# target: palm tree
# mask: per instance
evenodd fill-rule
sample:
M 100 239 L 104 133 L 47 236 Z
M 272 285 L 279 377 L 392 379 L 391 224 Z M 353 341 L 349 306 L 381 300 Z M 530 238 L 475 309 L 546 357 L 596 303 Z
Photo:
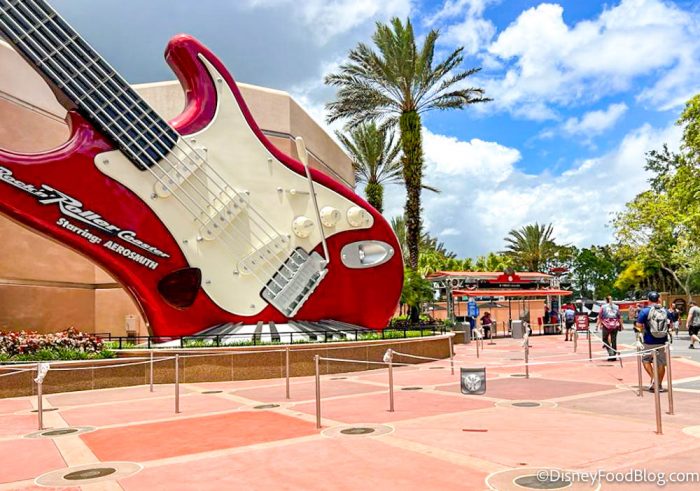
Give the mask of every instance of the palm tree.
M 399 154 L 401 149 L 399 143 L 394 136 L 394 132 L 386 127 L 379 129 L 374 122 L 360 124 L 346 135 L 336 130 L 336 136 L 346 148 L 352 159 L 356 182 L 366 182 L 365 194 L 369 203 L 381 213 L 383 212 L 383 185 L 403 183 Z
M 421 134 L 421 113 L 432 110 L 461 109 L 470 104 L 488 101 L 482 88 L 455 88 L 457 84 L 481 69 L 457 70 L 463 59 L 462 48 L 453 51 L 441 62 L 434 64 L 434 54 L 436 41 L 439 35 L 436 30 L 431 30 L 426 36 L 422 47 L 418 50 L 410 19 L 404 25 L 400 19 L 394 17 L 389 25 L 378 23 L 372 39 L 378 51 L 361 42 L 349 54 L 349 61 L 340 66 L 338 73 L 328 75 L 324 82 L 338 88 L 337 100 L 327 105 L 329 112 L 328 123 L 345 118 L 351 127 L 366 121 L 382 120 L 385 124 L 399 127 L 402 152 L 402 172 L 407 191 L 405 210 L 406 220 L 406 241 L 409 254 L 408 266 L 414 270 L 418 267 L 419 248 L 421 229 L 421 203 L 420 196 L 422 185 L 423 157 Z
M 553 229 L 551 224 L 545 225 L 540 225 L 537 223 L 527 225 L 518 230 L 512 229 L 504 240 L 507 242 L 506 249 L 503 253 L 512 259 L 515 267 L 527 271 L 538 272 L 545 267 L 546 263 L 552 260 L 557 247 L 552 236 Z

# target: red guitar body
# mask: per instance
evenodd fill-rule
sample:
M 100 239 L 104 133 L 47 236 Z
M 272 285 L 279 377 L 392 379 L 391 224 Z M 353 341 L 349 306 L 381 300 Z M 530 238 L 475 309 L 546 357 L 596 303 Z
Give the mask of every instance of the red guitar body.
M 284 323 L 289 319 L 269 304 L 258 314 L 250 317 L 237 315 L 222 309 L 199 286 L 193 304 L 179 309 L 164 299 L 158 288 L 159 282 L 167 275 L 190 267 L 178 243 L 165 225 L 146 203 L 128 188 L 101 172 L 95 165 L 96 155 L 115 149 L 113 144 L 75 110 L 70 110 L 71 137 L 63 146 L 42 154 L 24 155 L 0 150 L 0 211 L 15 220 L 83 254 L 108 271 L 124 286 L 138 304 L 154 336 L 172 336 L 193 334 L 222 323 L 235 322 L 253 324 L 259 321 Z M 331 189 L 370 213 L 374 223 L 369 229 L 344 231 L 328 237 L 327 245 L 331 261 L 326 277 L 293 318 L 311 321 L 330 319 L 376 329 L 384 328 L 395 310 L 403 283 L 403 266 L 400 252 L 376 267 L 357 269 L 346 268 L 339 259 L 343 246 L 354 241 L 375 240 L 387 243 L 398 252 L 400 247 L 390 226 L 377 211 L 349 189 L 319 171 L 312 170 L 313 181 Z M 186 95 L 186 109 L 170 124 L 181 135 L 191 134 L 207 126 L 214 116 L 217 104 L 217 92 L 215 84 L 202 62 L 203 57 L 219 71 L 235 96 L 249 126 L 269 152 L 295 173 L 305 175 L 302 164 L 279 151 L 264 136 L 251 116 L 234 81 L 220 62 L 207 48 L 191 37 L 182 35 L 172 38 L 166 51 L 167 61 L 178 76 Z M 89 232 L 102 239 L 102 244 L 93 244 L 84 237 L 59 225 L 62 213 L 57 204 L 42 204 L 26 188 L 40 189 L 43 184 L 80 201 L 84 210 L 91 210 L 109 222 L 137 233 L 140 239 L 159 248 L 170 257 L 158 257 L 158 268 L 151 270 L 103 246 L 110 237 L 98 229 Z

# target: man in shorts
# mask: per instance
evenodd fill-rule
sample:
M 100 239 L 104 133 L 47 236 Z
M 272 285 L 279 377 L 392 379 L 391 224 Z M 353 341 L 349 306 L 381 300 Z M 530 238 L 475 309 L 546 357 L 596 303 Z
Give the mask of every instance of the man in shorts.
M 573 331 L 575 318 L 575 310 L 571 305 L 567 305 L 564 310 L 565 330 L 565 341 L 573 341 L 573 337 L 574 335 Z
M 688 306 L 690 306 L 686 323 L 686 327 L 688 330 L 690 337 L 690 349 L 695 349 L 695 342 L 700 342 L 699 334 L 700 330 L 700 308 L 695 301 L 690 301 Z
M 661 385 L 665 374 L 666 356 L 664 346 L 668 341 L 668 334 L 661 336 L 652 334 L 650 314 L 653 310 L 657 312 L 660 310 L 666 315 L 666 333 L 670 327 L 667 311 L 659 304 L 659 294 L 653 291 L 648 293 L 648 298 L 650 305 L 641 309 L 638 316 L 636 325 L 638 330 L 642 333 L 643 344 L 645 353 L 642 359 L 643 365 L 645 370 L 652 380 L 648 390 L 651 392 L 655 392 L 653 366 L 653 354 L 650 350 L 656 349 L 658 366 L 658 380 Z M 663 386 L 659 391 L 664 392 Z

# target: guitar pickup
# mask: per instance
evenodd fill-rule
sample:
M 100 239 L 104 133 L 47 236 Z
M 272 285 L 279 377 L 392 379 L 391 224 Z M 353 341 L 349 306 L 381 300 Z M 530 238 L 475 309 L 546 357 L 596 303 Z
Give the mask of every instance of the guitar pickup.
M 192 177 L 194 173 L 201 169 L 206 160 L 206 149 L 202 147 L 197 148 L 188 146 L 183 149 L 176 145 L 172 152 L 162 159 L 159 165 L 163 170 L 163 173 L 154 185 L 154 190 L 156 195 L 161 198 L 168 197 L 180 188 Z
M 287 251 L 287 246 L 290 240 L 285 236 L 278 235 L 271 240 L 265 243 L 260 247 L 239 262 L 239 272 L 245 274 L 251 274 L 263 265 L 271 262 L 276 265 L 277 263 L 274 259 L 280 252 Z
M 208 207 L 209 214 L 201 213 L 201 219 L 200 236 L 206 240 L 212 240 L 218 237 L 226 228 L 242 211 L 248 207 L 249 203 L 248 195 L 245 193 L 237 193 L 227 188 L 226 192 L 221 192 L 218 196 Z

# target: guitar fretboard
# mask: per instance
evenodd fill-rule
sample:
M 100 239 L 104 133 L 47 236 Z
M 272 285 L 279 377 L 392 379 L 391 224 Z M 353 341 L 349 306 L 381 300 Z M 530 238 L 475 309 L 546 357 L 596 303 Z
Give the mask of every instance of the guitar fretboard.
M 153 166 L 175 145 L 178 135 L 129 85 L 121 76 L 76 33 L 44 0 L 0 0 L 0 31 L 15 48 L 73 102 L 82 114 L 113 140 L 134 164 L 143 169 Z

